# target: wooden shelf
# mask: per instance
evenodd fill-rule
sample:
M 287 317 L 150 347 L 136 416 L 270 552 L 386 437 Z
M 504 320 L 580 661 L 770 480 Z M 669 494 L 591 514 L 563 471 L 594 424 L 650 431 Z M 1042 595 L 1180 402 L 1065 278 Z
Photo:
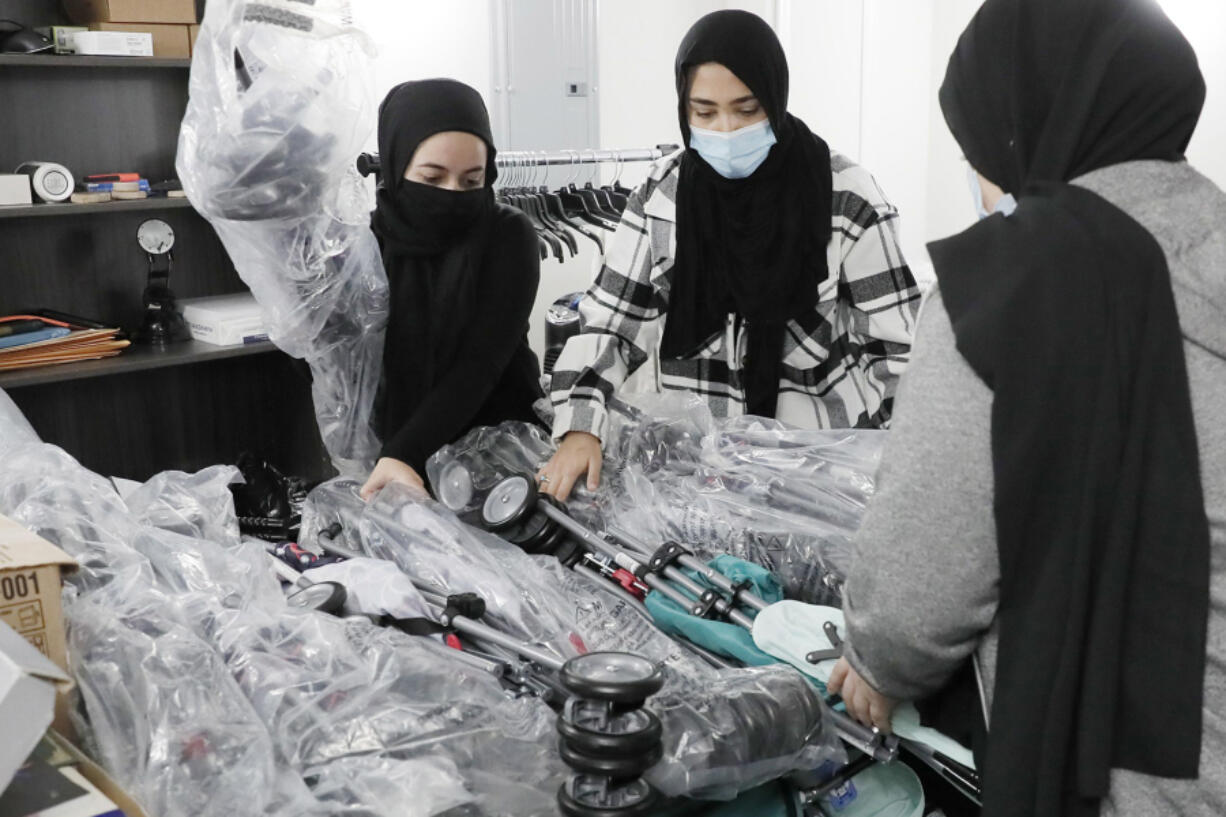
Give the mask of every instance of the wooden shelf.
M 190 68 L 191 60 L 187 58 L 129 57 L 116 57 L 38 54 L 0 54 L 0 66 L 25 67 L 72 68 L 124 68 L 142 69 Z
M 180 209 L 189 209 L 193 206 L 187 198 L 148 198 L 133 200 L 124 200 L 87 204 L 59 203 L 46 203 L 30 205 L 16 205 L 0 206 L 0 219 L 15 218 L 47 217 L 101 213 Z
M 276 351 L 275 345 L 268 341 L 234 346 L 219 346 L 196 341 L 184 341 L 162 348 L 133 345 L 116 357 L 106 359 L 62 364 L 0 373 L 0 389 L 8 390 L 16 388 L 128 373 L 266 353 Z

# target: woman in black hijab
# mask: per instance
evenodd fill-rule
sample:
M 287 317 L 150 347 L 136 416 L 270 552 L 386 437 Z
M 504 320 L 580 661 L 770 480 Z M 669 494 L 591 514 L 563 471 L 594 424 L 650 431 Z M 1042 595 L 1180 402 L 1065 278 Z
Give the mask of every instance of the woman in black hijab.
M 1226 568 L 1209 550 L 1226 547 L 1226 447 L 1218 419 L 1201 410 L 1226 398 L 1226 270 L 1213 259 L 1226 258 L 1226 195 L 1188 166 L 1183 156 L 1204 103 L 1205 85 L 1191 47 L 1152 0 L 987 0 L 958 41 L 939 95 L 945 117 L 969 162 L 984 179 L 1017 198 L 1016 208 L 930 246 L 939 284 L 924 308 L 914 357 L 876 495 L 857 538 L 858 558 L 845 590 L 846 658 L 830 681 L 856 716 L 887 728 L 892 698 L 919 699 L 945 685 L 977 648 L 983 683 L 965 699 L 986 711 L 966 724 L 984 783 L 985 815 L 1204 814 L 1219 812 L 1226 786 L 1221 760 L 1226 694 L 1222 668 Z M 935 711 L 954 712 L 957 689 L 947 690 Z M 1214 637 L 1208 640 L 1212 580 Z
M 658 387 L 697 393 L 719 417 L 749 414 L 777 418 L 802 427 L 883 427 L 889 423 L 895 383 L 906 363 L 919 291 L 899 249 L 895 229 L 897 215 L 870 175 L 837 153 L 787 109 L 789 74 L 782 46 L 767 22 L 749 12 L 729 10 L 703 16 L 687 33 L 674 61 L 679 121 L 687 149 L 656 164 L 647 182 L 632 196 L 597 281 L 582 302 L 583 330 L 560 355 L 553 375 L 554 437 L 563 440 L 558 453 L 539 474 L 544 490 L 564 499 L 583 472 L 593 490 L 598 482 L 607 402 L 634 370 L 653 357 L 659 360 Z
M 541 396 L 539 364 L 527 341 L 527 324 L 539 281 L 538 241 L 530 223 L 521 212 L 495 203 L 492 185 L 497 175 L 491 130 L 485 105 L 476 90 L 455 80 L 439 79 L 401 83 L 388 94 L 380 109 L 378 138 L 382 173 L 372 227 L 380 242 L 389 283 L 390 312 L 383 358 L 383 378 L 375 412 L 384 449 L 361 494 L 368 498 L 392 480 L 424 489 L 421 476 L 427 457 L 471 428 L 509 420 L 536 421 L 531 405 Z

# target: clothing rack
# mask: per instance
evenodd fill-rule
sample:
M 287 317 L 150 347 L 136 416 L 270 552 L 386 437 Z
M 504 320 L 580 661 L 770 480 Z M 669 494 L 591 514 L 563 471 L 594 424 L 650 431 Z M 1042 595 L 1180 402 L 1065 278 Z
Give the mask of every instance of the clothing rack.
M 497 154 L 496 165 L 501 168 L 534 168 L 567 165 L 584 165 L 613 162 L 618 163 L 655 161 L 678 150 L 680 146 L 673 144 L 662 144 L 652 148 L 626 149 L 571 149 L 556 151 L 505 151 Z M 371 153 L 361 153 L 355 164 L 363 177 L 380 172 L 379 155 Z
M 612 162 L 635 162 L 654 161 L 670 154 L 679 149 L 679 145 L 663 144 L 652 148 L 628 149 L 572 149 L 556 151 L 505 151 L 498 154 L 496 160 L 497 167 L 539 167 L 546 166 L 592 164 Z

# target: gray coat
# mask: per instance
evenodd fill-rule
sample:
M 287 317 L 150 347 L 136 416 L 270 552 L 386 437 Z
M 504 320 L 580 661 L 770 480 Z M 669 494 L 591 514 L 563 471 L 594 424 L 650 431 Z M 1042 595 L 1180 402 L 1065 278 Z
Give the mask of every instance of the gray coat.
M 974 653 L 982 671 L 989 705 L 995 672 L 995 625 L 999 571 L 993 512 L 993 476 L 990 449 L 991 392 L 956 350 L 953 331 L 939 292 L 934 287 L 921 311 L 910 368 L 900 384 L 893 427 L 879 474 L 878 491 L 857 537 L 857 558 L 845 591 L 849 661 L 874 687 L 893 698 L 914 699 L 938 690 L 964 658 Z M 1123 817 L 1226 814 L 1226 424 L 1221 409 L 1226 403 L 1226 194 L 1188 165 L 1141 160 L 1098 170 L 1073 182 L 1105 197 L 1147 227 L 1166 252 L 1182 330 L 1212 545 L 1211 605 L 1208 635 L 1200 777 L 1199 781 L 1162 780 L 1123 771 L 1113 772 L 1111 794 L 1101 813 Z M 1161 666 L 1132 667 L 1136 672 L 1163 672 Z

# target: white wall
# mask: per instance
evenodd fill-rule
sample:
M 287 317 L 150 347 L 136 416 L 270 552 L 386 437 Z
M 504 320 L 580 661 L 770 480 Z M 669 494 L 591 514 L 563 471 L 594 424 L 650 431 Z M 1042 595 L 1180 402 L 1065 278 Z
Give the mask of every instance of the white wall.
M 1196 51 L 1207 86 L 1206 105 L 1196 132 L 1188 150 L 1188 161 L 1226 190 L 1226 3 L 1221 0 L 1158 0 L 1175 24 L 1179 26 Z
M 600 146 L 607 149 L 645 147 L 663 143 L 679 144 L 681 139 L 677 116 L 677 101 L 673 68 L 677 48 L 688 29 L 702 16 L 712 11 L 729 8 L 746 9 L 772 22 L 775 3 L 770 0 L 727 2 L 723 0 L 600 0 L 598 15 L 598 39 L 600 122 Z M 642 169 L 626 166 L 621 179 L 631 187 L 644 177 Z
M 935 96 L 956 40 L 981 0 L 595 0 L 598 5 L 598 61 L 599 147 L 627 148 L 679 142 L 672 68 L 676 48 L 689 26 L 708 11 L 732 7 L 750 10 L 774 24 L 788 54 L 791 73 L 791 109 L 837 149 L 868 168 L 900 210 L 904 250 L 920 277 L 929 274 L 924 244 L 964 229 L 975 219 L 959 150 L 946 127 Z M 407 79 L 449 75 L 473 85 L 491 99 L 490 12 L 488 0 L 353 0 L 358 17 L 381 49 L 375 70 L 379 98 L 393 85 Z M 1196 48 L 1209 88 L 1206 110 L 1188 152 L 1191 162 L 1226 188 L 1226 13 L 1223 0 L 1159 0 Z M 542 284 L 530 336 L 534 347 L 542 345 L 544 308 L 561 293 L 587 287 L 595 267 L 595 252 L 586 248 L 578 258 L 561 265 L 551 259 L 542 263 Z M 621 180 L 632 188 L 643 176 L 643 166 L 625 165 Z
M 945 124 L 937 103 L 936 94 L 944 75 L 946 64 L 958 37 L 980 5 L 980 0 L 928 0 L 933 6 L 933 25 L 931 41 L 930 110 L 927 211 L 929 239 L 935 239 L 958 232 L 972 222 L 974 217 L 961 154 Z M 1226 3 L 1216 0 L 1158 0 L 1170 17 L 1181 29 L 1196 50 L 1208 88 L 1205 110 L 1188 151 L 1189 161 L 1221 186 L 1226 186 L 1226 102 Z
M 465 82 L 480 91 L 488 103 L 490 99 L 490 22 L 488 0 L 352 0 L 356 21 L 370 34 L 378 49 L 375 67 L 375 98 L 380 101 L 390 88 L 404 81 L 438 77 L 449 77 Z M 372 121 L 371 148 L 375 144 L 374 125 Z

